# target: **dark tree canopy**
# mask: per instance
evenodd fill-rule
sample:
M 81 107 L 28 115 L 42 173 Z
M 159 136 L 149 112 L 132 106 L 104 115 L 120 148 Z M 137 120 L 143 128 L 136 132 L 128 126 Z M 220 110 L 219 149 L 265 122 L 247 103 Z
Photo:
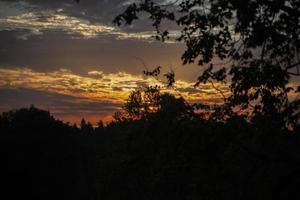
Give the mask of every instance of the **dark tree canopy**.
M 180 120 L 181 119 L 191 119 L 196 116 L 194 112 L 192 107 L 181 97 L 175 97 L 174 95 L 166 93 L 161 93 L 160 88 L 156 86 L 151 86 L 142 91 L 143 90 L 138 90 L 131 92 L 124 106 L 122 111 L 116 113 L 114 117 L 116 121 L 123 121 L 130 120 L 128 121 L 141 120 L 147 120 L 145 121 L 154 120 L 158 120 L 162 119 L 164 121 L 168 119 Z
M 175 40 L 186 45 L 186 49 L 182 56 L 183 64 L 198 62 L 196 63 L 203 68 L 203 74 L 199 76 L 195 86 L 211 81 L 228 82 L 232 94 L 226 98 L 220 117 L 225 118 L 238 114 L 237 109 L 246 114 L 245 116 L 253 120 L 263 117 L 282 122 L 281 127 L 293 127 L 299 118 L 299 99 L 294 97 L 299 94 L 299 87 L 291 79 L 300 77 L 300 25 L 300 2 L 296 0 L 248 0 L 244 1 L 234 0 L 188 0 L 176 1 L 167 5 L 155 0 L 141 0 L 128 6 L 124 13 L 116 17 L 114 21 L 117 25 L 128 25 L 143 16 L 139 13 L 147 13 L 157 32 L 156 39 L 164 41 L 169 38 L 169 31 L 167 27 L 161 27 L 163 20 L 175 21 L 181 34 Z M 290 93 L 293 98 L 289 98 Z

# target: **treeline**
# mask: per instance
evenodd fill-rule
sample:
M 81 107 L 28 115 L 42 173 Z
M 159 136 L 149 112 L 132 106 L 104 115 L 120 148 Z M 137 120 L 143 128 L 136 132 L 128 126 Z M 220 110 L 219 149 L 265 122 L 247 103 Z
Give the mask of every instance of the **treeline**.
M 75 124 L 65 123 L 63 121 L 55 119 L 48 111 L 41 110 L 32 105 L 28 108 L 24 108 L 17 110 L 12 110 L 8 112 L 5 112 L 0 115 L 0 129 L 4 135 L 18 135 L 26 137 L 29 137 L 30 135 L 43 137 L 46 136 L 65 136 L 86 135 L 90 135 L 101 134 L 104 130 L 104 123 L 100 120 L 97 127 L 93 127 L 90 122 L 86 122 L 84 118 L 81 121 L 80 125 Z
M 0 114 L 0 120 L 1 156 L 2 160 L 1 181 L 5 187 L 3 191 L 13 199 L 20 197 L 35 199 L 51 199 L 55 198 L 76 199 L 207 199 L 289 199 L 293 197 L 299 197 L 300 179 L 300 149 L 299 126 L 294 126 L 293 130 L 283 129 L 272 119 L 264 118 L 251 122 L 242 116 L 235 116 L 225 121 L 219 121 L 205 118 L 193 110 L 191 106 L 182 99 L 168 94 L 161 94 L 154 91 L 148 93 L 138 92 L 133 92 L 121 112 L 115 114 L 115 120 L 105 126 L 102 122 L 96 127 L 92 127 L 90 123 L 83 121 L 79 127 L 54 119 L 49 112 L 33 107 L 20 109 Z

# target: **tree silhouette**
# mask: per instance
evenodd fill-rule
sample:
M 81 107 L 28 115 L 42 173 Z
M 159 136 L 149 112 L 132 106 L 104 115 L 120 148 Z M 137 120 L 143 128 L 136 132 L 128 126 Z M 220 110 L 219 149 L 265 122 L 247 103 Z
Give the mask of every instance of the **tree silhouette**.
M 94 131 L 92 124 L 90 122 L 86 122 L 84 118 L 82 118 L 80 125 L 81 133 L 84 135 L 92 135 Z
M 132 92 L 121 110 L 115 114 L 115 120 L 105 126 L 101 120 L 96 129 L 83 118 L 79 127 L 57 120 L 47 111 L 41 110 L 33 106 L 2 113 L 0 117 L 0 130 L 1 180 L 3 192 L 13 199 L 28 197 L 32 199 L 53 199 L 59 197 L 66 199 L 195 199 L 237 199 L 290 199 L 299 197 L 300 171 L 299 100 L 289 100 L 291 77 L 298 74 L 299 24 L 299 2 L 295 0 L 284 1 L 258 0 L 247 1 L 227 0 L 204 1 L 200 0 L 180 1 L 166 5 L 155 3 L 160 1 L 143 0 L 138 3 L 131 4 L 125 12 L 117 18 L 116 22 L 130 23 L 139 17 L 138 12 L 147 11 L 157 30 L 158 39 L 167 39 L 169 32 L 160 30 L 160 25 L 163 19 L 174 21 L 182 28 L 182 35 L 178 39 L 188 46 L 183 58 L 184 63 L 197 61 L 206 68 L 195 85 L 214 81 L 227 82 L 230 78 L 231 96 L 224 96 L 225 102 L 224 107 L 217 107 L 211 118 L 203 118 L 183 98 L 162 92 L 159 87 L 154 86 Z M 144 71 L 145 75 L 158 76 L 161 68 L 159 67 L 151 72 Z M 170 82 L 169 87 L 174 83 L 174 74 L 171 72 L 165 75 Z M 224 63 L 220 66 L 216 65 L 213 57 L 217 57 Z M 300 87 L 293 87 L 296 94 L 300 92 Z
M 118 112 L 114 115 L 115 120 L 119 121 L 130 120 L 128 121 L 137 120 L 162 120 L 164 121 L 168 119 L 174 119 L 176 120 L 184 118 L 192 118 L 195 114 L 193 108 L 181 97 L 175 97 L 174 95 L 167 93 L 161 93 L 159 86 L 151 86 L 143 90 L 132 91 L 123 107 L 123 110 Z
M 24 108 L 17 110 L 12 110 L 8 112 L 5 112 L 0 115 L 0 127 L 4 134 L 14 134 L 19 135 L 23 137 L 38 136 L 63 136 L 70 133 L 70 127 L 66 124 L 59 120 L 54 119 L 54 117 L 50 115 L 50 111 L 41 110 L 32 105 L 28 108 Z
M 266 0 L 243 1 L 229 0 L 218 0 L 214 1 L 202 0 L 190 0 L 176 1 L 167 5 L 158 1 L 145 0 L 130 4 L 124 12 L 115 18 L 114 22 L 118 25 L 124 24 L 129 25 L 135 20 L 139 19 L 141 12 L 148 13 L 149 19 L 152 20 L 157 33 L 156 38 L 162 41 L 169 39 L 169 31 L 161 28 L 162 20 L 175 21 L 181 34 L 175 40 L 186 44 L 186 49 L 182 56 L 183 64 L 198 62 L 196 63 L 204 68 L 203 73 L 198 78 L 195 86 L 205 82 L 218 81 L 223 83 L 228 82 L 232 94 L 226 98 L 223 109 L 219 110 L 222 118 L 231 117 L 239 113 L 248 113 L 247 117 L 254 121 L 258 118 L 264 117 L 272 121 L 280 122 L 282 128 L 293 127 L 298 123 L 300 98 L 292 99 L 288 96 L 294 92 L 299 94 L 299 90 L 291 81 L 291 77 L 299 77 L 300 58 L 300 18 L 300 3 L 296 0 L 280 0 L 276 1 Z
M 105 126 L 102 120 L 100 120 L 97 125 L 98 125 L 95 129 L 94 131 L 96 132 L 94 133 L 99 135 L 104 133 L 105 127 Z

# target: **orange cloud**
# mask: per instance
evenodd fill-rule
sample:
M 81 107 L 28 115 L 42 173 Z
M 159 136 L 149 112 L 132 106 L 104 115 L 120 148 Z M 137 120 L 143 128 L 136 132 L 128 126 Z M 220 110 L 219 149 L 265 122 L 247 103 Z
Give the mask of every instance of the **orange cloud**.
M 166 88 L 164 83 L 153 78 L 147 78 L 141 75 L 133 75 L 125 72 L 111 73 L 104 73 L 101 71 L 89 71 L 86 76 L 75 74 L 71 70 L 62 69 L 50 72 L 38 72 L 28 68 L 22 68 L 8 69 L 0 68 L 0 87 L 5 88 L 24 88 L 53 93 L 67 95 L 78 98 L 82 100 L 93 102 L 99 101 L 104 102 L 108 102 L 121 104 L 125 102 L 130 92 L 134 90 L 143 88 L 150 85 L 157 85 L 161 87 L 163 92 L 169 92 L 174 94 L 183 96 L 187 100 L 191 102 L 203 102 L 211 104 L 222 103 L 222 95 L 209 84 L 204 84 L 197 88 L 193 88 L 193 83 L 181 80 L 177 80 L 175 86 L 175 90 Z M 228 95 L 229 93 L 228 87 L 225 87 L 217 84 L 216 86 L 222 90 L 224 94 Z

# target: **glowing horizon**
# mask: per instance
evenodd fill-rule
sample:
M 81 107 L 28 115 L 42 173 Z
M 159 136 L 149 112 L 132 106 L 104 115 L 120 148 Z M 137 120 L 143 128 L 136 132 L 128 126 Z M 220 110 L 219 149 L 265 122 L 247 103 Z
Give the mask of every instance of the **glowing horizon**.
M 93 118 L 93 124 L 98 120 L 94 119 L 99 116 L 99 120 L 109 121 L 114 112 L 121 108 L 131 91 L 138 89 L 142 89 L 148 86 L 158 85 L 162 88 L 162 92 L 169 92 L 178 95 L 178 93 L 189 102 L 200 102 L 208 104 L 218 104 L 222 102 L 222 97 L 219 92 L 212 88 L 210 84 L 204 84 L 197 88 L 194 87 L 194 83 L 181 80 L 177 80 L 175 84 L 176 90 L 166 88 L 166 85 L 162 82 L 151 77 L 146 77 L 142 75 L 133 75 L 126 72 L 110 73 L 105 73 L 101 71 L 90 71 L 85 75 L 81 75 L 74 73 L 70 70 L 64 69 L 48 72 L 40 72 L 27 68 L 9 68 L 11 69 L 0 68 L 0 89 L 3 88 L 14 90 L 20 90 L 24 89 L 33 91 L 44 92 L 50 95 L 61 95 L 65 97 L 72 97 L 71 102 L 77 104 L 80 109 L 80 104 L 102 103 L 110 105 L 112 109 L 104 114 L 99 109 L 99 114 L 93 109 L 91 113 L 88 109 L 81 110 L 82 116 L 72 116 L 67 113 L 67 107 L 63 111 L 52 106 L 47 108 L 55 115 L 65 121 L 78 122 L 80 117 Z M 228 94 L 228 86 L 218 84 L 217 86 L 226 94 Z M 42 108 L 46 107 L 40 104 Z M 61 115 L 65 113 L 65 117 Z

